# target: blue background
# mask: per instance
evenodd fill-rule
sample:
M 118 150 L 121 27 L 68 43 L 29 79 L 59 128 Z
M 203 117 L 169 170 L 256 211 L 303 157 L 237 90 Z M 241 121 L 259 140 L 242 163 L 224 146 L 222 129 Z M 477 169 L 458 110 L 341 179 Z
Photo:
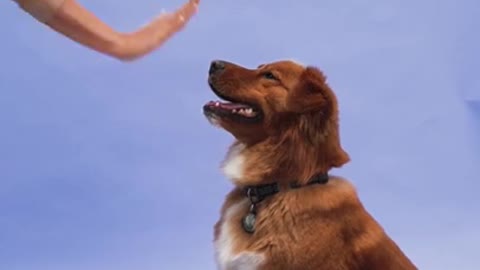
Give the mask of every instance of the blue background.
M 209 62 L 217 57 L 251 67 L 278 59 L 293 59 L 323 68 L 340 101 L 342 141 L 353 162 L 336 172 L 354 182 L 365 205 L 420 269 L 478 270 L 479 225 L 480 127 L 480 37 L 480 3 L 475 0 L 434 0 L 306 1 L 269 0 L 259 1 L 203 1 L 199 13 L 188 27 L 158 51 L 139 61 L 125 64 L 85 49 L 36 22 L 10 1 L 1 1 L 0 87 L 0 270 L 93 270 L 214 269 L 212 230 L 225 194 L 232 186 L 217 169 L 232 139 L 228 134 L 210 126 L 201 113 L 203 103 L 214 98 L 205 81 Z M 153 18 L 163 8 L 174 9 L 181 1 L 130 0 L 79 1 L 118 30 L 130 31 Z

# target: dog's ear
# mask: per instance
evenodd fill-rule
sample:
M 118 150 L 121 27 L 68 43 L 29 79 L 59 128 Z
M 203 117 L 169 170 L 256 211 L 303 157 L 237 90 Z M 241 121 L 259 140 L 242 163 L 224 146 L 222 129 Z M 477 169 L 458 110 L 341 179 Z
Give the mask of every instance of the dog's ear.
M 331 103 L 336 101 L 335 97 L 326 82 L 326 78 L 318 68 L 314 67 L 307 67 L 301 75 L 297 85 L 290 93 L 290 97 L 288 99 L 289 103 L 288 105 L 291 111 L 301 113 L 309 111 L 317 111 L 321 110 L 325 113 L 328 113 L 332 104 Z
M 309 144 L 309 146 L 319 150 L 318 155 L 323 159 L 322 164 L 327 164 L 328 168 L 336 167 L 337 168 L 342 166 L 351 160 L 348 154 L 342 147 L 340 141 L 338 118 L 337 114 L 332 114 L 327 120 L 321 112 L 307 112 L 299 116 L 298 125 L 301 135 Z
M 291 110 L 299 115 L 299 128 L 306 138 L 314 147 L 318 147 L 323 152 L 322 154 L 331 167 L 340 167 L 350 160 L 349 156 L 342 148 L 340 143 L 338 117 L 338 106 L 336 97 L 334 93 L 326 83 L 326 78 L 320 70 L 314 67 L 307 67 L 303 73 L 296 89 L 291 94 L 288 100 Z

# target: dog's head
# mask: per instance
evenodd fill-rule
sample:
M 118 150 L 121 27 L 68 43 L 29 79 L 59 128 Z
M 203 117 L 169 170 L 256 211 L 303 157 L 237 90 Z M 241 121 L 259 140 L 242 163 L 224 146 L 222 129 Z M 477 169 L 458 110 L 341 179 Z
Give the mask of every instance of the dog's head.
M 271 138 L 294 141 L 297 145 L 306 144 L 310 147 L 322 147 L 321 151 L 328 151 L 332 167 L 339 167 L 348 161 L 348 155 L 341 149 L 338 131 L 338 112 L 336 96 L 326 83 L 326 79 L 320 70 L 314 67 L 306 67 L 291 61 L 280 61 L 262 65 L 255 69 L 248 69 L 235 64 L 224 61 L 212 61 L 209 71 L 208 82 L 214 93 L 224 101 L 211 101 L 204 106 L 204 113 L 210 121 L 231 133 L 237 140 L 246 145 L 253 145 Z

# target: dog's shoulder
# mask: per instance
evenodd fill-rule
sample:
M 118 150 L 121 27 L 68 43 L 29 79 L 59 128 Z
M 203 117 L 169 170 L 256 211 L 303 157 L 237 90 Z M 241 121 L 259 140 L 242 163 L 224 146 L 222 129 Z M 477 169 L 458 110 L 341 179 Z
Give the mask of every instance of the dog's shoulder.
M 339 177 L 332 177 L 332 181 L 323 188 L 312 190 L 311 195 L 306 192 L 302 195 L 304 204 L 312 208 L 304 208 L 307 218 L 301 220 L 302 227 L 309 229 L 303 232 L 303 239 L 310 239 L 311 243 L 323 241 L 330 244 L 316 249 L 317 254 L 310 254 L 310 257 L 321 257 L 325 254 L 335 254 L 329 259 L 325 258 L 324 262 L 332 262 L 333 264 L 341 262 L 346 264 L 335 269 L 371 269 L 394 270 L 410 270 L 417 269 L 369 212 L 364 207 L 353 184 L 347 179 Z M 308 246 L 300 247 L 300 255 L 310 250 Z M 312 234 L 308 232 L 313 230 L 323 232 Z M 301 262 L 307 262 L 306 258 Z

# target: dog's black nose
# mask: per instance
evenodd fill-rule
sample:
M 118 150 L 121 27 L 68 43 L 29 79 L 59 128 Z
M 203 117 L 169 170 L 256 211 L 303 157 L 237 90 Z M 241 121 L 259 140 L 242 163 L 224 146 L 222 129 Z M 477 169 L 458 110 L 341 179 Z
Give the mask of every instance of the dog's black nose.
M 212 61 L 209 71 L 209 75 L 211 75 L 215 73 L 217 73 L 225 69 L 225 64 L 224 62 L 219 60 L 214 60 L 216 61 Z

